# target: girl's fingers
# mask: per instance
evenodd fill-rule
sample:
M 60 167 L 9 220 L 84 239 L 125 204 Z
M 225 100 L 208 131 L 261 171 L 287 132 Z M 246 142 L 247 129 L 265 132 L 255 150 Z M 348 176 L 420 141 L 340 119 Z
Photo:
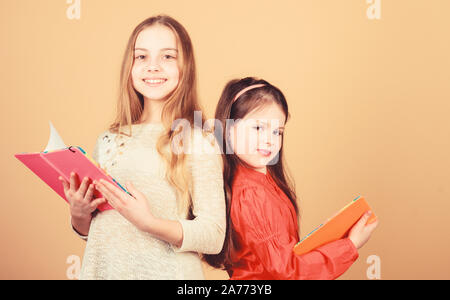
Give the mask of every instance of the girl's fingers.
M 118 208 L 116 203 L 112 200 L 110 199 L 106 199 L 106 200 L 111 207 L 112 207 L 117 211 L 119 211 L 119 208 Z
M 93 200 L 90 204 L 91 210 L 94 211 L 96 210 L 98 206 L 106 202 L 106 199 L 104 198 L 100 198 Z
M 366 228 L 367 229 L 371 232 L 377 227 L 379 222 L 377 217 L 375 220 L 375 221 L 370 224 L 367 225 Z
M 108 202 L 113 203 L 116 205 L 119 205 L 123 203 L 120 197 L 118 197 L 103 184 L 101 183 L 96 182 L 95 186 L 107 200 Z
M 122 201 L 122 197 L 126 194 L 123 190 L 108 182 L 102 179 L 101 178 L 100 182 L 105 188 L 117 198 L 121 199 Z
M 362 230 L 367 222 L 370 216 L 369 212 L 366 212 L 357 222 L 353 227 L 354 228 L 356 228 L 358 230 Z
M 67 198 L 67 192 L 68 192 L 70 187 L 68 182 L 67 182 L 61 175 L 58 179 L 61 181 L 63 186 L 64 192 L 66 195 Z
M 74 194 L 78 189 L 77 178 L 77 174 L 73 172 L 70 175 L 70 189 Z
M 85 195 L 85 200 L 89 202 L 92 200 L 94 191 L 94 185 L 92 184 L 90 184 Z
M 366 224 L 372 213 L 373 212 L 369 211 L 367 212 L 361 217 L 360 221 L 363 225 L 367 225 Z
M 84 177 L 82 182 L 78 190 L 78 191 L 81 195 L 85 196 L 86 192 L 88 188 L 89 180 L 89 178 L 85 177 Z
M 136 198 L 137 200 L 137 197 L 141 197 L 142 195 L 134 186 L 131 182 L 126 182 L 126 189 L 131 193 L 132 197 Z

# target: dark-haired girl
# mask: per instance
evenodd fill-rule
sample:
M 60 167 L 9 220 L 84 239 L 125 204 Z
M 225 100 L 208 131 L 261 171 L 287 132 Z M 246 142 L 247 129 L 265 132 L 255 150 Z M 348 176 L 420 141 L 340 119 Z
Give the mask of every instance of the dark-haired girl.
M 363 246 L 369 239 L 378 222 L 366 225 L 370 212 L 366 213 L 354 226 L 347 237 L 320 247 L 309 253 L 299 256 L 294 254 L 293 248 L 299 240 L 298 225 L 298 212 L 296 195 L 283 164 L 283 136 L 286 122 L 289 116 L 286 99 L 280 90 L 266 81 L 252 78 L 231 81 L 226 85 L 217 107 L 215 117 L 220 123 L 222 130 L 215 130 L 218 141 L 223 145 L 224 173 L 224 185 L 226 194 L 228 219 L 227 234 L 224 247 L 219 256 L 207 258 L 211 264 L 224 267 L 232 279 L 334 279 L 344 273 L 358 257 L 357 249 Z

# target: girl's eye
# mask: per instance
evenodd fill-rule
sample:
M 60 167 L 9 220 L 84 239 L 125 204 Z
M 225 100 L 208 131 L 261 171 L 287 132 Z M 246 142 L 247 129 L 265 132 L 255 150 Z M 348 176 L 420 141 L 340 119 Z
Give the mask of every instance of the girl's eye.
M 145 59 L 145 55 L 140 55 L 136 57 L 137 60 L 141 60 Z
M 273 130 L 273 134 L 277 135 L 278 136 L 283 135 L 283 131 L 279 130 L 275 130 L 274 132 Z
M 163 58 L 166 59 L 174 59 L 177 58 L 171 55 L 164 55 Z

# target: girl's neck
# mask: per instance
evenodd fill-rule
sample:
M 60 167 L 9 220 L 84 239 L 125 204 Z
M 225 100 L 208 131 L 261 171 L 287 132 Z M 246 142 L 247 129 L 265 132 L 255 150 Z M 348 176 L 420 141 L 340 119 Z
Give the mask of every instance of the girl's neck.
M 254 170 L 261 173 L 265 175 L 267 174 L 267 167 L 265 166 L 262 168 L 253 168 Z
M 265 175 L 267 174 L 267 166 L 262 167 L 260 168 L 256 168 L 247 164 L 242 164 L 241 162 L 241 167 L 256 171 Z
M 140 121 L 140 123 L 161 123 L 162 121 L 161 116 L 163 107 L 166 101 L 162 100 L 154 100 L 146 98 L 144 98 L 144 106 Z

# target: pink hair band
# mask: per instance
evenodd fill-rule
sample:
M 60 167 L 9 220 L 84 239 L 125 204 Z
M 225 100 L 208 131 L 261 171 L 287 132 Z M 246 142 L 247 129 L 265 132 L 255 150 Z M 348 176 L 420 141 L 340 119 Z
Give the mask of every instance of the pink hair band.
M 233 100 L 233 103 L 241 96 L 246 92 L 250 90 L 265 86 L 267 85 L 265 84 L 256 84 L 249 86 L 245 88 L 238 93 Z

